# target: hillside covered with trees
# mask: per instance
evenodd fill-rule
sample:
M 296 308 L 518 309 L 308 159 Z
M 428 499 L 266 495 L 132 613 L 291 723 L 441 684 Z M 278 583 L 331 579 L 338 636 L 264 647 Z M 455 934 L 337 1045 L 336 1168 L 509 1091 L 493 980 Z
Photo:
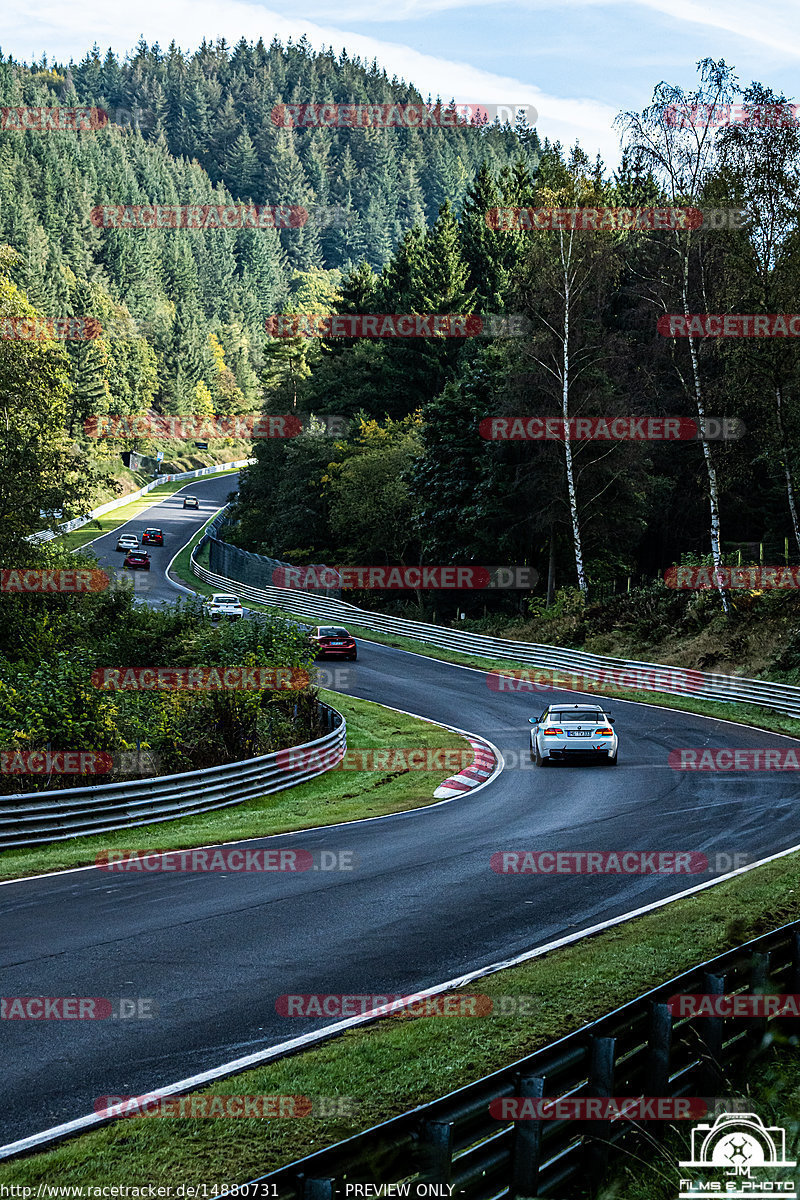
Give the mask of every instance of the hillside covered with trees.
M 558 586 L 587 590 L 627 576 L 652 578 L 682 559 L 749 557 L 763 544 L 767 562 L 799 557 L 800 537 L 795 477 L 800 375 L 796 338 L 664 337 L 657 321 L 669 313 L 792 313 L 798 293 L 800 130 L 797 121 L 717 123 L 712 114 L 722 104 L 781 107 L 787 99 L 756 82 L 742 89 L 727 65 L 706 60 L 693 94 L 660 83 L 647 110 L 620 116 L 623 163 L 611 172 L 576 147 L 544 144 L 525 124 L 426 129 L 286 129 L 273 121 L 275 105 L 297 102 L 423 102 L 418 92 L 371 65 L 296 45 L 204 44 L 193 54 L 141 44 L 123 61 L 95 50 L 77 65 L 0 63 L 0 106 L 81 104 L 106 109 L 111 124 L 86 133 L 0 132 L 0 240 L 10 245 L 3 266 L 14 295 L 44 316 L 91 313 L 104 325 L 101 338 L 51 347 L 64 378 L 58 418 L 68 460 L 81 465 L 71 486 L 75 500 L 121 445 L 88 444 L 82 432 L 86 416 L 105 412 L 334 414 L 350 421 L 348 435 L 333 439 L 315 431 L 289 441 L 257 441 L 228 537 L 249 549 L 298 562 L 516 562 L 536 567 L 549 600 Z M 516 415 L 562 418 L 632 416 L 739 419 L 745 436 L 729 441 L 491 441 L 479 432 L 485 418 Z M 275 314 L 472 313 L 523 317 L 523 335 L 415 339 L 267 337 L 264 322 Z M 99 229 L 91 209 L 114 204 L 229 204 L 301 204 L 311 214 L 333 210 L 345 218 L 288 229 Z M 505 227 L 490 214 L 530 208 L 652 208 L 656 205 L 747 211 L 744 225 L 707 221 L 702 228 L 583 230 Z M 676 123 L 671 113 L 700 104 L 707 117 Z M 132 438 L 128 445 L 153 451 L 160 443 Z M 8 343 L 2 351 L 10 363 L 23 349 Z
M 676 561 L 715 560 L 797 561 L 800 548 L 796 479 L 800 373 L 796 338 L 663 337 L 658 321 L 667 313 L 793 313 L 798 298 L 800 127 L 795 119 L 719 123 L 712 113 L 735 100 L 748 111 L 780 111 L 786 99 L 755 83 L 742 92 L 727 66 L 703 62 L 698 89 L 691 96 L 662 83 L 647 111 L 620 117 L 625 150 L 621 169 L 609 173 L 582 152 L 545 144 L 538 168 L 495 172 L 482 165 L 458 213 L 445 204 L 434 227 L 410 232 L 380 275 L 364 265 L 344 281 L 339 312 L 505 312 L 524 316 L 528 331 L 523 337 L 379 341 L 294 339 L 298 377 L 291 382 L 300 407 L 353 417 L 354 437 L 333 448 L 310 436 L 286 449 L 263 443 L 242 488 L 238 527 L 228 535 L 249 548 L 339 562 L 503 562 L 532 564 L 551 585 L 587 588 L 632 576 L 655 577 Z M 636 416 L 737 419 L 742 437 L 726 440 L 486 441 L 479 431 L 485 418 L 504 414 L 558 418 Z M 499 208 L 635 208 L 692 205 L 707 214 L 703 228 L 577 230 L 493 228 L 486 216 Z M 701 124 L 675 121 L 673 113 L 700 105 Z M 267 397 L 279 410 L 289 399 L 287 379 Z

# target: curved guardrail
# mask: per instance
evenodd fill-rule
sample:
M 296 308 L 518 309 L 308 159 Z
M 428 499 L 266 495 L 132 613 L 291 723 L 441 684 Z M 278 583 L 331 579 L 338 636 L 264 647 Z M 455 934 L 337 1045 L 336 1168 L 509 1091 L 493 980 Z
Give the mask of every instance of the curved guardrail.
M 501 660 L 550 673 L 546 679 L 522 681 L 517 691 L 559 689 L 585 691 L 591 688 L 654 691 L 700 699 L 751 704 L 800 719 L 800 687 L 721 674 L 716 674 L 639 661 L 600 656 L 567 648 L 502 639 L 374 613 L 345 602 L 276 587 L 256 588 L 213 573 L 197 563 L 194 555 L 210 534 L 192 551 L 191 564 L 193 574 L 208 584 L 262 604 L 276 606 L 295 615 L 312 619 L 315 623 L 334 622 L 356 624 L 369 630 L 407 637 L 442 648 L 487 658 Z M 573 678 L 559 683 L 553 672 Z M 498 679 L 498 690 L 515 691 L 513 686 L 504 687 Z
M 291 749 L 319 751 L 302 759 L 309 764 L 299 769 L 285 766 L 286 749 L 244 761 L 162 777 L 87 787 L 0 797 L 0 848 L 21 847 L 154 823 L 222 807 L 283 790 L 319 775 L 330 769 L 346 751 L 346 723 L 342 714 L 326 705 L 319 706 L 328 728 L 326 735 Z

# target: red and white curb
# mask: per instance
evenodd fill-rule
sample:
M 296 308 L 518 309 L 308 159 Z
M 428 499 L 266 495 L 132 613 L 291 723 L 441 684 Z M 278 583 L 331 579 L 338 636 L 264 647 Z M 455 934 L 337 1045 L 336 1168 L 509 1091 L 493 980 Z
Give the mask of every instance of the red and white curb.
M 467 736 L 474 753 L 473 763 L 463 771 L 447 779 L 434 790 L 434 798 L 448 798 L 465 793 L 482 784 L 493 774 L 497 765 L 497 759 L 494 752 L 486 742 L 474 736 Z

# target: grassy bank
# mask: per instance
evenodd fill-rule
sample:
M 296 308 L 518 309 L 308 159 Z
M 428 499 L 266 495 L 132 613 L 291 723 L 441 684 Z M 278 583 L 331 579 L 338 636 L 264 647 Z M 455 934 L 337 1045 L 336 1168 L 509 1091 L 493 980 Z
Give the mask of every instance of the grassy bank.
M 94 863 L 99 852 L 108 849 L 179 849 L 267 836 L 425 806 L 434 802 L 433 791 L 453 771 L 423 772 L 350 771 L 334 770 L 300 785 L 258 799 L 201 814 L 145 826 L 0 853 L 0 879 L 10 879 Z M 323 691 L 319 695 L 345 715 L 348 749 L 427 747 L 469 749 L 466 739 L 436 725 L 399 714 L 370 702 Z

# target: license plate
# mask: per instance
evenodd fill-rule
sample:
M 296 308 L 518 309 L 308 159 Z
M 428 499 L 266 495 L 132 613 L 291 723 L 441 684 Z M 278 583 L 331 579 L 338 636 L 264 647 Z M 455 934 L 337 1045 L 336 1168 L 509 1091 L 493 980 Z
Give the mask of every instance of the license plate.
M 340 646 L 344 645 L 344 642 L 340 641 L 333 641 L 329 643 L 332 646 Z
M 567 736 L 574 737 L 587 737 L 591 736 L 590 731 L 567 731 Z

